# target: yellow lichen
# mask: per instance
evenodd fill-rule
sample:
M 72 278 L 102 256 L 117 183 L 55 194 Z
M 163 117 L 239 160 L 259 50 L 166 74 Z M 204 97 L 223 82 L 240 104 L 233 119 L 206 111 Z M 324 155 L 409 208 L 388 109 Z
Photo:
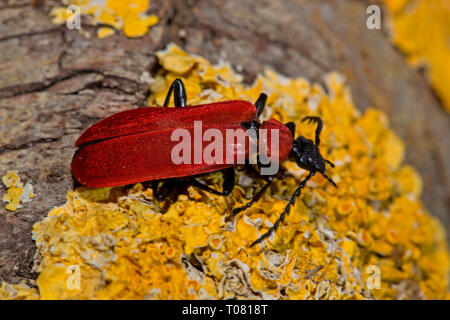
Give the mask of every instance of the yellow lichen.
M 112 35 L 115 33 L 114 29 L 106 27 L 102 27 L 98 29 L 97 34 L 98 38 L 102 39 Z
M 25 299 L 32 300 L 37 300 L 40 298 L 39 294 L 36 289 L 32 288 L 24 284 L 19 284 L 13 285 L 3 282 L 0 286 L 0 300 L 21 300 Z
M 244 168 L 237 168 L 237 185 L 228 197 L 217 196 L 192 187 L 161 203 L 154 199 L 152 189 L 136 183 L 132 188 L 77 189 L 67 193 L 66 204 L 51 210 L 46 218 L 33 227 L 33 238 L 42 257 L 37 282 L 41 299 L 201 299 L 205 298 L 276 299 L 344 299 L 447 298 L 449 262 L 448 251 L 443 228 L 423 207 L 419 199 L 421 188 L 420 178 L 413 168 L 403 164 L 404 145 L 388 127 L 387 118 L 382 112 L 370 109 L 361 115 L 353 104 L 349 90 L 342 75 L 333 73 L 324 76 L 329 94 L 319 85 L 301 78 L 289 79 L 268 70 L 247 87 L 228 64 L 211 65 L 206 59 L 188 54 L 174 45 L 156 54 L 162 67 L 152 79 L 149 106 L 162 105 L 170 84 L 176 77 L 184 79 L 190 105 L 220 100 L 239 99 L 254 101 L 263 90 L 270 96 L 262 118 L 275 118 L 283 122 L 294 121 L 298 124 L 295 134 L 313 138 L 315 126 L 299 123 L 305 115 L 319 115 L 324 121 L 320 150 L 323 155 L 337 165 L 327 173 L 339 184 L 336 190 L 317 174 L 309 183 L 276 234 L 259 245 L 248 247 L 276 221 L 299 182 L 308 173 L 291 162 L 285 162 L 286 178 L 277 181 L 255 205 L 235 217 L 231 217 L 231 210 L 247 201 L 264 182 Z M 204 177 L 205 182 L 215 187 L 221 186 L 222 176 L 216 172 Z M 407 292 L 417 292 L 411 297 Z
M 20 203 L 30 202 L 35 195 L 33 192 L 33 187 L 31 183 L 27 182 L 24 186 L 20 179 L 16 170 L 10 170 L 2 177 L 2 181 L 4 185 L 8 188 L 7 192 L 3 195 L 3 201 L 7 202 L 6 210 L 15 211 L 20 207 Z
M 114 34 L 114 29 L 122 30 L 127 37 L 140 37 L 147 33 L 149 28 L 157 24 L 159 20 L 156 15 L 148 15 L 145 13 L 149 10 L 150 0 L 102 0 L 98 1 L 90 0 L 69 0 L 67 3 L 68 7 L 57 7 L 50 10 L 53 17 L 53 23 L 58 24 L 64 24 L 69 19 L 73 18 L 76 12 L 68 10 L 70 5 L 78 6 L 80 15 L 90 16 L 89 22 L 94 25 L 103 24 L 111 27 L 102 27 L 98 29 L 97 34 L 98 38 L 104 38 Z
M 431 84 L 442 101 L 445 108 L 450 112 L 450 92 L 447 85 L 450 81 L 450 4 L 448 0 L 384 0 L 391 14 L 392 26 L 392 41 L 408 56 L 408 61 L 415 66 L 426 65 L 427 75 Z

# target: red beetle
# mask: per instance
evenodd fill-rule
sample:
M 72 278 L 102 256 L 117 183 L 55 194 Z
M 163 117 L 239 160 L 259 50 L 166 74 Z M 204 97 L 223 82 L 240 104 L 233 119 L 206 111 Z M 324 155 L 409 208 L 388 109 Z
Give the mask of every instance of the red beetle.
M 194 186 L 219 195 L 228 195 L 233 189 L 235 182 L 234 168 L 238 163 L 239 156 L 249 161 L 250 149 L 249 137 L 239 140 L 239 136 L 254 130 L 257 136 L 266 129 L 267 135 L 257 141 L 265 147 L 270 160 L 280 162 L 290 159 L 296 161 L 298 166 L 309 171 L 308 175 L 294 192 L 281 216 L 269 230 L 250 246 L 257 244 L 272 234 L 282 222 L 307 181 L 318 172 L 335 186 L 334 182 L 325 173 L 325 164 L 334 165 L 322 157 L 318 147 L 320 142 L 319 138 L 323 123 L 319 117 L 306 117 L 302 121 L 306 120 L 317 123 L 315 142 L 300 136 L 294 140 L 295 124 L 291 122 L 285 125 L 274 119 L 260 123 L 258 119 L 264 108 L 268 96 L 262 93 L 255 104 L 242 100 L 220 102 L 194 106 L 186 106 L 186 94 L 183 82 L 177 78 L 171 85 L 163 106 L 167 107 L 173 91 L 175 108 L 144 108 L 130 110 L 118 113 L 96 123 L 87 129 L 80 137 L 75 144 L 78 148 L 72 160 L 72 171 L 75 178 L 82 184 L 89 187 L 107 187 L 118 186 L 152 180 L 155 193 L 161 201 L 182 178 Z M 195 151 L 204 152 L 205 146 L 202 142 L 190 144 L 183 152 L 185 162 L 174 164 L 173 151 L 179 143 L 173 137 L 175 131 L 196 135 L 196 121 L 201 121 L 201 128 L 205 130 L 212 129 L 217 134 L 224 136 L 230 131 L 237 132 L 237 139 L 241 144 L 234 139 L 226 139 L 219 142 L 220 147 L 227 155 L 231 155 L 231 161 L 223 153 L 215 157 L 213 162 L 202 159 L 196 161 Z M 221 170 L 225 174 L 222 192 L 213 189 L 197 180 L 194 176 Z M 276 176 L 276 172 L 265 177 L 267 182 L 245 206 L 233 209 L 233 215 L 247 208 L 260 199 Z M 278 136 L 278 148 L 272 147 L 272 138 Z M 264 166 L 258 159 L 258 166 L 264 171 Z M 158 189 L 158 184 L 162 179 L 164 183 Z M 258 158 L 262 155 L 260 147 Z

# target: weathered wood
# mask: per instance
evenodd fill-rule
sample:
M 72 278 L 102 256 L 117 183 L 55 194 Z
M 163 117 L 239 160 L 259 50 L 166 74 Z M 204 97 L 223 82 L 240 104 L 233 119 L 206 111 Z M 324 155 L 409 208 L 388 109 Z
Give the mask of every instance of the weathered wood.
M 206 1 L 152 1 L 151 11 L 162 19 L 146 36 L 138 39 L 128 39 L 120 34 L 101 40 L 95 37 L 95 28 L 83 25 L 84 30 L 91 35 L 89 39 L 78 32 L 53 25 L 48 15 L 49 8 L 55 1 L 46 1 L 42 6 L 32 7 L 25 1 L 12 1 L 0 6 L 0 175 L 11 169 L 19 170 L 22 180 L 31 179 L 35 188 L 36 198 L 14 213 L 6 211 L 4 206 L 0 206 L 0 280 L 11 282 L 34 278 L 36 274 L 32 272 L 35 250 L 31 235 L 32 224 L 44 217 L 52 207 L 63 203 L 66 190 L 72 187 L 70 163 L 74 150 L 73 143 L 83 130 L 96 121 L 116 112 L 143 105 L 149 93 L 142 74 L 153 71 L 157 67 L 154 53 L 172 40 L 191 52 L 200 54 L 216 63 L 222 58 L 229 61 L 244 74 L 246 81 L 250 81 L 267 66 L 287 76 L 302 76 L 314 81 L 320 81 L 323 74 L 336 69 L 346 74 L 356 105 L 362 110 L 372 106 L 382 109 L 390 116 L 392 128 L 403 138 L 407 145 L 406 160 L 420 170 L 424 181 L 423 201 L 430 211 L 439 217 L 448 229 L 450 225 L 449 179 L 450 175 L 450 120 L 426 82 L 423 73 L 409 68 L 402 54 L 389 43 L 386 22 L 381 30 L 367 30 L 366 25 L 366 2 L 346 0 L 332 1 Z M 5 192 L 4 186 L 0 186 L 0 196 Z

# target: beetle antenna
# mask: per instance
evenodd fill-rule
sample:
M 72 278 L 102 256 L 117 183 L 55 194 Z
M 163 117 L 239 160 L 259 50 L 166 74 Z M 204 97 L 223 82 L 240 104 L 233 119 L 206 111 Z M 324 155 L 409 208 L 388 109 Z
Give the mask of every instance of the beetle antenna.
M 337 186 L 335 182 L 329 177 L 324 173 L 321 173 L 322 176 L 332 184 L 333 184 L 334 187 L 337 188 Z
M 333 168 L 335 167 L 335 164 L 330 161 L 326 159 L 323 160 L 327 163 Z
M 301 192 L 301 191 L 305 186 L 307 182 L 308 181 L 313 177 L 316 172 L 315 171 L 311 171 L 305 179 L 301 181 L 300 185 L 299 186 L 291 197 L 283 212 L 278 219 L 274 224 L 269 230 L 250 245 L 250 247 L 252 247 L 257 244 L 261 242 L 268 237 L 277 230 L 280 225 L 284 220 L 287 215 L 289 214 L 291 206 L 295 203 L 295 199 L 300 196 Z

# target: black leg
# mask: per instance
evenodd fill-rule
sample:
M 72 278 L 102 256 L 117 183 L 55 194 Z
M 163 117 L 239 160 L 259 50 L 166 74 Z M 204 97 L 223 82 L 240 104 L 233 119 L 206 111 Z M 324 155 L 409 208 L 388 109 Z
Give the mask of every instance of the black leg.
M 235 184 L 235 169 L 234 167 L 230 167 L 230 168 L 223 170 L 222 173 L 224 177 L 223 185 L 222 188 L 224 195 L 227 195 L 231 193 L 234 188 Z
M 267 95 L 263 93 L 261 93 L 257 100 L 254 104 L 257 110 L 257 117 L 259 117 L 262 113 L 265 107 L 265 106 L 267 99 Z M 255 130 L 256 134 L 256 138 L 259 139 L 259 134 L 260 122 L 256 119 L 250 122 L 246 122 L 242 123 L 242 126 L 248 130 L 251 130 L 249 129 Z
M 262 92 L 255 103 L 255 106 L 257 110 L 257 117 L 259 117 L 262 113 L 265 107 L 265 106 L 267 99 L 267 95 L 263 93 Z
M 172 83 L 169 90 L 163 105 L 164 107 L 168 107 L 170 99 L 170 97 L 173 91 L 174 100 L 174 103 L 175 107 L 185 107 L 187 103 L 187 97 L 185 88 L 183 83 L 182 80 L 177 78 Z
M 230 167 L 230 168 L 222 170 L 222 173 L 224 177 L 224 179 L 222 187 L 222 192 L 215 190 L 199 181 L 194 178 L 191 178 L 190 181 L 191 185 L 200 189 L 217 195 L 226 196 L 230 194 L 234 187 L 235 183 L 235 172 L 234 167 Z
M 171 192 L 175 189 L 178 179 L 172 178 L 174 179 L 167 179 L 162 181 L 162 185 L 158 188 L 159 182 L 154 183 L 152 186 L 154 194 L 158 200 L 160 202 L 161 202 L 167 198 Z
M 289 122 L 284 125 L 287 127 L 288 127 L 292 135 L 293 139 L 295 139 L 295 132 L 296 126 L 294 122 Z
M 291 197 L 288 203 L 283 212 L 276 222 L 274 224 L 269 230 L 250 245 L 250 247 L 251 247 L 259 243 L 270 236 L 273 232 L 275 232 L 280 225 L 282 223 L 289 212 L 291 207 L 295 202 L 295 200 L 301 193 L 301 191 L 305 186 L 307 182 L 315 173 L 316 172 L 310 172 L 306 178 L 301 182 L 299 186 Z
M 315 134 L 315 143 L 318 147 L 320 144 L 320 134 L 322 130 L 323 126 L 323 123 L 320 117 L 309 116 L 302 119 L 302 123 L 304 121 L 308 121 L 308 123 L 317 123 L 317 126 Z
M 151 187 L 153 191 L 153 196 L 154 198 L 158 198 L 158 189 L 159 181 L 151 181 Z
M 253 197 L 247 204 L 241 207 L 233 209 L 232 214 L 234 216 L 238 214 L 240 212 L 249 208 L 260 199 L 273 181 L 274 177 L 275 176 L 268 176 L 267 178 L 267 182 Z

